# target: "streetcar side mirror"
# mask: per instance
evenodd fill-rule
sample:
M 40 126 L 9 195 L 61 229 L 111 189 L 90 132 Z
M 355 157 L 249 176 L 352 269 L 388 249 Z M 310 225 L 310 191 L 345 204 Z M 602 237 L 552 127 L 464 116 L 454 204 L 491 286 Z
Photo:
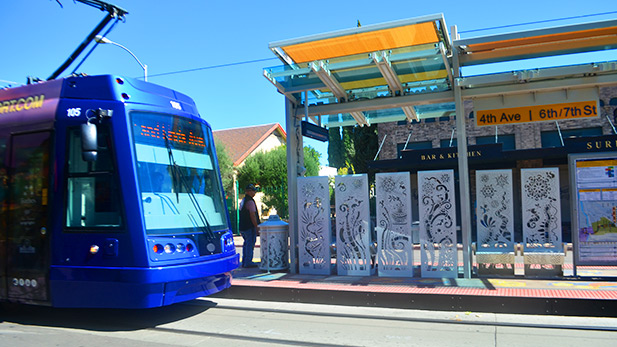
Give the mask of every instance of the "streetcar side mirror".
M 82 159 L 87 162 L 92 162 L 96 161 L 97 157 L 98 146 L 97 133 L 97 128 L 95 124 L 88 122 L 81 125 L 81 139 L 82 155 Z

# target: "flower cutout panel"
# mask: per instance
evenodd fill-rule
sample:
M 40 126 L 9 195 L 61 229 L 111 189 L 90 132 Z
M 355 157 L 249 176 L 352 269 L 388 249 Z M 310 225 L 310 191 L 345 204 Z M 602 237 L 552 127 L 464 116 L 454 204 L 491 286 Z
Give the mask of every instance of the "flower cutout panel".
M 539 250 L 542 251 L 560 250 L 562 240 L 561 217 L 559 176 L 559 168 L 541 168 L 539 169 L 521 169 L 522 216 L 523 228 L 523 240 L 527 251 Z
M 368 186 L 368 178 L 366 174 L 358 175 L 335 176 L 336 225 L 337 267 L 338 275 L 357 275 L 362 276 L 371 275 L 372 267 L 370 260 L 370 220 Z
M 412 216 L 411 209 L 410 176 L 408 172 L 398 173 L 379 173 L 375 175 L 376 185 L 376 230 L 378 246 L 377 255 L 378 272 L 379 276 L 404 277 L 413 277 L 413 248 L 411 230 Z
M 497 251 L 508 252 L 513 250 L 513 233 L 514 229 L 512 179 L 512 170 L 478 170 L 476 173 L 476 186 L 477 208 L 476 212 L 477 224 L 477 231 L 478 251 L 489 251 L 493 252 Z
M 330 261 L 331 257 L 330 253 L 331 235 L 329 188 L 328 176 L 322 177 L 299 177 L 297 181 L 298 216 L 299 216 L 298 231 L 298 242 L 299 272 L 302 274 L 316 274 L 331 275 Z
M 418 171 L 419 216 L 420 228 L 421 264 L 421 277 L 436 277 L 440 278 L 447 277 L 456 278 L 458 274 L 455 195 L 454 186 L 454 175 L 453 170 L 441 170 L 437 171 Z
M 273 231 L 271 230 L 266 232 L 262 232 L 260 238 L 260 246 L 261 258 L 260 269 L 265 270 L 280 270 L 289 268 L 288 251 L 288 233 L 285 231 Z

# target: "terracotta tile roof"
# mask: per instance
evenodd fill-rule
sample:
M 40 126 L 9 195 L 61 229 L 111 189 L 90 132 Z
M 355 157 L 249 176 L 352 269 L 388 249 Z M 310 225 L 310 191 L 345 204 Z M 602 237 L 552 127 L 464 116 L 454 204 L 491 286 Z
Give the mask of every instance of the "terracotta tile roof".
M 283 138 L 286 139 L 286 134 L 285 132 L 279 123 L 273 123 L 271 124 L 261 125 L 221 130 L 213 131 L 214 140 L 220 141 L 224 145 L 229 156 L 232 161 L 234 166 L 238 166 L 265 140 L 275 131 L 279 131 Z

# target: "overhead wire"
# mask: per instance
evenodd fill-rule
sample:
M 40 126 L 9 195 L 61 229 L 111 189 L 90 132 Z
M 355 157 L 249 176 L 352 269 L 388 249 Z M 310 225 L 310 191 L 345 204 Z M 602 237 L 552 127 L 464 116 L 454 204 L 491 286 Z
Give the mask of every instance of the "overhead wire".
M 523 23 L 513 24 L 500 26 L 485 28 L 475 29 L 463 31 L 459 31 L 459 33 L 468 33 L 491 30 L 500 29 L 529 25 L 546 23 L 558 21 L 570 20 L 575 19 L 579 19 L 589 17 L 605 15 L 616 14 L 617 11 L 608 12 L 592 14 L 583 15 L 568 17 L 552 19 L 536 21 Z
M 174 71 L 168 72 L 149 75 L 149 77 L 153 77 L 169 75 L 183 73 L 191 72 L 210 69 L 220 68 L 232 66 L 242 65 L 272 60 L 277 60 L 279 59 L 274 57 L 272 58 L 266 58 L 244 61 L 237 62 L 215 65 L 202 67 L 183 70 Z
M 600 13 L 590 14 L 559 18 L 537 21 L 513 24 L 492 27 L 458 31 L 461 34 L 492 30 L 509 28 L 521 26 L 546 23 L 560 21 L 578 19 L 590 17 L 617 14 L 617 11 L 611 11 Z M 250 60 L 214 65 L 200 67 L 196 68 L 173 71 L 149 75 L 149 77 L 157 77 L 198 71 L 243 65 L 279 59 L 275 57 L 271 58 L 265 58 Z

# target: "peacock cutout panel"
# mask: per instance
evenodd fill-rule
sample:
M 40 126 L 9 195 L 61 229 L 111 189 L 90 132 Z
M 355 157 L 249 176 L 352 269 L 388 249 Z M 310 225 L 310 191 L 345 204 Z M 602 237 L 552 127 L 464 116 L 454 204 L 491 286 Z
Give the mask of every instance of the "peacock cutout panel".
M 331 275 L 331 257 L 330 250 L 331 240 L 329 186 L 328 177 L 324 176 L 322 177 L 299 177 L 297 182 L 298 216 L 299 216 L 298 233 L 299 273 L 304 274 Z
M 376 211 L 377 259 L 378 272 L 379 276 L 404 277 L 413 277 L 413 249 L 411 227 L 412 219 L 410 185 L 410 175 L 407 171 L 399 173 L 379 173 L 375 175 L 376 187 Z

